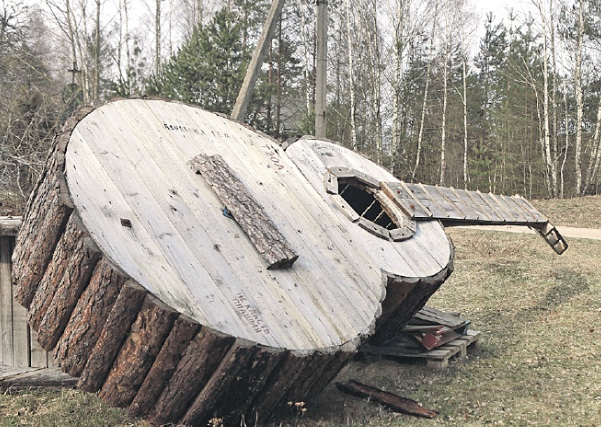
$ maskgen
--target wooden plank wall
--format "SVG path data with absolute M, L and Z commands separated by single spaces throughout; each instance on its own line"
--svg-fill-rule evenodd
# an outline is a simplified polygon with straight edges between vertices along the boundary
M 15 243 L 15 239 L 20 223 L 20 218 L 12 218 L 0 217 L 0 364 L 9 366 L 45 368 L 53 366 L 51 355 L 40 348 L 35 337 L 35 332 L 31 331 L 27 323 L 26 309 L 14 301 L 14 297 L 16 290 L 11 278 L 12 266 L 12 254 Z

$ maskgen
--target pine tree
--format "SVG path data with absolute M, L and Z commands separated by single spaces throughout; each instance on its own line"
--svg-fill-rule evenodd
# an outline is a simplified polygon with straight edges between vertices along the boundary
M 208 110 L 229 114 L 233 106 L 245 73 L 250 53 L 243 43 L 243 25 L 236 12 L 224 8 L 217 12 L 211 21 L 205 26 L 196 27 L 190 38 L 170 60 L 158 74 L 151 77 L 146 89 L 147 93 L 198 105 Z

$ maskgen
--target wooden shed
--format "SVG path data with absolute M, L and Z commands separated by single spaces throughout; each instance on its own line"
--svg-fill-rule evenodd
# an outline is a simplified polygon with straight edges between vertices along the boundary
M 285 147 L 244 125 L 194 107 L 158 100 L 138 99 L 111 102 L 99 108 L 80 111 L 54 140 L 53 152 L 30 199 L 15 246 L 13 280 L 18 285 L 17 300 L 27 308 L 28 321 L 43 349 L 53 352 L 54 362 L 70 375 L 79 377 L 78 386 L 153 422 L 204 425 L 214 416 L 224 419 L 226 426 L 268 417 L 280 402 L 304 401 L 317 394 L 335 376 L 366 339 L 385 340 L 417 312 L 452 272 L 453 248 L 444 231 L 444 221 L 527 224 L 540 229 L 560 253 L 565 243 L 542 215 L 520 198 L 495 199 L 488 195 L 404 184 L 363 156 L 327 141 L 305 138 Z

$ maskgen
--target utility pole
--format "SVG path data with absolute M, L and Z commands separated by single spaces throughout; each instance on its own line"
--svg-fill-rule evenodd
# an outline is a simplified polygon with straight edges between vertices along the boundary
M 315 136 L 318 138 L 326 138 L 326 81 L 327 59 L 327 23 L 328 19 L 327 12 L 327 0 L 316 0 L 317 12 L 316 57 L 316 89 L 315 112 Z
M 283 6 L 285 0 L 273 0 L 270 10 L 261 35 L 246 73 L 245 78 L 232 111 L 231 118 L 238 121 L 243 121 L 259 72 L 263 63 L 265 54 L 273 36 L 276 26 L 280 19 Z

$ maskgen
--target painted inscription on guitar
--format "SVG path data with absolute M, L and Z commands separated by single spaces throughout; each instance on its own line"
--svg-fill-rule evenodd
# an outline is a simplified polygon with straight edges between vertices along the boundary
M 233 299 L 234 305 L 239 312 L 243 315 L 244 319 L 248 322 L 255 332 L 259 333 L 270 334 L 269 329 L 265 323 L 261 318 L 258 310 L 250 304 L 246 297 L 241 293 L 237 293 Z

